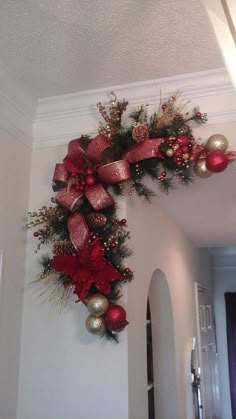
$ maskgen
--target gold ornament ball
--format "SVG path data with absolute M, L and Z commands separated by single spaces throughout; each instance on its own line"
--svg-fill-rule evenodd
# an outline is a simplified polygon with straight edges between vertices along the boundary
M 207 142 L 207 143 L 206 147 L 209 152 L 218 150 L 224 152 L 227 150 L 228 146 L 228 141 L 226 137 L 224 135 L 220 134 L 215 134 L 211 136 L 210 136 Z
M 184 153 L 183 156 L 182 155 L 184 161 L 185 161 L 189 160 L 190 156 L 190 154 L 188 153 Z
M 103 316 L 101 315 L 105 314 L 108 309 L 109 305 L 107 298 L 104 295 L 100 294 L 94 294 L 88 299 L 87 303 L 87 307 L 89 311 L 93 316 L 98 317 Z
M 86 320 L 86 327 L 89 333 L 96 335 L 102 335 L 105 331 L 105 321 L 103 317 L 96 317 L 92 315 L 89 315 Z
M 172 148 L 168 148 L 170 149 L 167 149 L 166 154 L 168 157 L 172 157 L 174 154 L 174 150 Z
M 179 149 L 179 145 L 178 144 L 174 144 L 172 147 L 175 152 L 177 149 Z
M 203 178 L 207 178 L 211 176 L 212 174 L 206 167 L 206 161 L 205 159 L 201 159 L 197 161 L 194 168 L 195 174 L 199 177 Z

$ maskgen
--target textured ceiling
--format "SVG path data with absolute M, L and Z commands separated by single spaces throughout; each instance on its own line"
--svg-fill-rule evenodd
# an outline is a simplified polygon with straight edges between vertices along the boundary
M 200 1 L 188 0 L 72 0 L 0 0 L 0 58 L 18 80 L 36 97 L 42 97 L 127 83 L 221 67 L 223 64 L 216 40 L 210 25 L 204 8 Z

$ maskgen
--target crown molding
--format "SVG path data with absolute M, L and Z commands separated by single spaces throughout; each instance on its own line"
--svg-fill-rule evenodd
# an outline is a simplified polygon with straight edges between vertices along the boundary
M 213 269 L 235 269 L 236 267 L 236 248 L 235 246 L 233 247 L 228 247 L 210 248 L 209 251 L 210 254 L 212 259 L 212 265 Z
M 19 141 L 28 146 L 32 147 L 32 128 L 35 116 L 37 102 L 29 93 L 25 91 L 17 80 L 13 76 L 5 66 L 0 61 L 0 126 L 18 141 Z
M 55 146 L 67 144 L 70 139 L 85 133 L 95 133 L 97 129 L 99 119 L 99 115 L 96 104 L 99 100 L 106 105 L 111 98 L 110 92 L 114 90 L 119 98 L 125 97 L 129 102 L 131 108 L 144 103 L 148 103 L 150 107 L 155 106 L 159 103 L 160 97 L 160 91 L 163 96 L 173 93 L 181 89 L 183 99 L 188 99 L 194 102 L 196 98 L 200 107 L 203 103 L 205 109 L 212 109 L 208 114 L 208 124 L 236 121 L 236 94 L 226 69 L 220 68 L 201 72 L 170 77 L 129 84 L 115 86 L 70 94 L 39 99 L 37 109 L 33 130 L 33 148 L 38 148 Z M 212 101 L 212 96 L 218 96 L 218 100 Z

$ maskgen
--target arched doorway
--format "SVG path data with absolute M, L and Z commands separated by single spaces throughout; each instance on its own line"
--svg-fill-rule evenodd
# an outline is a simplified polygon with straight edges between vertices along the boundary
M 150 307 L 152 323 L 152 340 L 154 388 L 155 410 L 155 419 L 176 419 L 177 407 L 177 385 L 176 372 L 175 349 L 174 328 L 172 306 L 168 282 L 165 275 L 162 271 L 157 269 L 154 272 L 152 276 L 149 288 L 148 297 Z

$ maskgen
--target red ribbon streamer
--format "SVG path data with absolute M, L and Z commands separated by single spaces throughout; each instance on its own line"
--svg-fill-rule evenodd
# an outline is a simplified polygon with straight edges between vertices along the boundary
M 87 188 L 85 194 L 88 200 L 93 207 L 94 209 L 98 211 L 107 207 L 114 204 L 114 201 L 112 197 L 101 184 L 97 184 Z
M 64 188 L 60 190 L 57 194 L 55 198 L 56 203 L 60 204 L 61 205 L 66 208 L 72 212 L 76 211 L 78 209 L 80 202 L 79 202 L 81 197 L 83 196 L 83 193 L 77 191 L 72 187 L 71 187 L 68 192 L 67 188 Z
M 75 212 L 77 213 L 74 213 L 69 216 L 67 224 L 71 240 L 76 249 L 80 249 L 84 247 L 84 246 L 88 241 L 90 236 L 88 227 L 84 217 L 81 213 Z
M 91 140 L 86 150 L 86 154 L 88 159 L 97 164 L 102 162 L 102 155 L 105 149 L 111 146 L 111 144 L 105 136 L 100 134 Z
M 153 139 L 147 139 L 142 142 L 138 144 L 133 145 L 126 150 L 122 155 L 122 159 L 126 160 L 130 163 L 134 163 L 145 159 L 158 157 L 159 155 L 159 151 L 160 145 L 164 139 L 165 138 L 157 138 Z
M 65 168 L 63 163 L 61 164 L 56 164 L 53 177 L 53 181 L 56 182 L 60 182 L 65 183 L 67 182 L 68 174 L 68 173 Z
M 236 152 L 230 151 L 232 152 L 228 152 L 226 153 L 228 158 L 229 163 L 232 163 L 235 159 L 236 161 Z
M 85 152 L 81 146 L 80 142 L 80 138 L 72 140 L 71 140 L 68 145 L 68 152 L 67 157 L 70 159 L 74 159 L 75 156 L 76 158 L 81 157 L 81 159 L 85 159 L 86 158 L 86 154 Z
M 128 162 L 124 160 L 120 160 L 105 165 L 98 168 L 97 172 L 100 180 L 105 183 L 112 184 L 118 183 L 122 181 L 124 181 L 130 178 L 131 174 Z
M 191 152 L 191 160 L 195 161 L 195 162 L 202 158 L 206 158 L 208 154 L 208 149 L 207 151 L 206 147 L 205 147 L 201 145 L 195 144 L 192 149 Z

